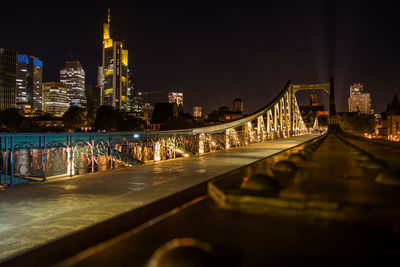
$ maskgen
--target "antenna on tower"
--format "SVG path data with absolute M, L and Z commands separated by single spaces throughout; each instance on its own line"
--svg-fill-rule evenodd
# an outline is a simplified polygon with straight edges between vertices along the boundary
M 108 21 L 107 19 L 109 25 L 110 21 L 110 8 L 108 8 Z

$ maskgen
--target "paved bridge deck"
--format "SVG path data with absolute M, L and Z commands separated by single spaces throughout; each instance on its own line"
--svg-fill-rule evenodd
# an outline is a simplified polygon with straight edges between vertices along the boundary
M 59 179 L 40 184 L 20 186 L 0 193 L 0 261 L 52 240 L 92 225 L 127 211 L 134 209 L 232 170 L 297 145 L 317 136 L 315 135 L 308 135 L 250 145 L 245 147 L 215 153 L 211 153 L 191 158 L 166 161 L 80 176 L 69 179 Z
M 208 194 L 204 191 L 199 195 L 198 186 L 133 211 L 119 216 L 83 231 L 6 262 L 5 266 L 19 266 L 28 263 L 32 266 L 123 266 L 144 266 L 153 255 L 155 259 L 162 254 L 154 252 L 167 242 L 175 240 L 167 246 L 177 246 L 179 242 L 176 238 L 186 237 L 180 241 L 188 247 L 192 238 L 208 243 L 213 253 L 197 254 L 192 250 L 180 250 L 165 256 L 168 249 L 164 246 L 164 263 L 178 263 L 186 260 L 188 265 L 214 258 L 216 265 L 195 265 L 200 266 L 311 266 L 323 264 L 327 266 L 387 266 L 397 261 L 400 248 L 399 186 L 375 183 L 376 173 L 365 167 L 363 160 L 353 153 L 355 149 L 336 135 L 330 134 L 321 143 L 313 148 L 308 144 L 284 152 L 220 176 L 208 185 Z M 294 176 L 275 172 L 274 177 L 283 187 L 278 196 L 268 195 L 266 191 L 252 193 L 239 188 L 245 176 L 252 180 L 253 174 L 267 174 L 276 163 L 300 152 L 306 156 L 306 160 L 292 160 L 298 168 Z M 398 153 L 393 166 L 399 166 Z M 176 205 L 180 198 L 182 203 Z

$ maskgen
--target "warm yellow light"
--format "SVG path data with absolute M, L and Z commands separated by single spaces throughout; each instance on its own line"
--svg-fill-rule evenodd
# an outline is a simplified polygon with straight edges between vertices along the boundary
M 103 25 L 103 39 L 105 40 L 110 38 L 109 25 L 110 24 L 106 23 L 104 24 Z
M 121 79 L 123 83 L 126 83 L 127 82 L 127 78 L 123 76 L 121 76 Z
M 128 65 L 128 50 L 122 49 L 122 64 Z
M 105 70 L 105 76 L 112 75 L 113 73 L 113 69 L 109 69 Z
M 160 161 L 161 159 L 161 144 L 158 142 L 156 142 L 154 146 L 154 160 L 156 161 Z
M 190 154 L 186 153 L 182 155 L 186 158 L 190 156 L 188 155 Z
M 108 48 L 113 46 L 113 40 L 111 39 L 105 39 L 104 42 L 104 48 Z
M 125 103 L 126 103 L 126 96 L 121 96 L 121 101 Z
M 107 95 L 112 95 L 113 93 L 113 89 L 111 88 L 109 89 L 105 89 L 105 90 L 104 94 Z

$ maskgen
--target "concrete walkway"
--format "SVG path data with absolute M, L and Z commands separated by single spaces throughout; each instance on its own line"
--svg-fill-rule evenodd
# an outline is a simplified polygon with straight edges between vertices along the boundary
M 47 182 L 43 184 L 23 185 L 0 193 L 0 262 L 8 258 L 51 240 L 90 226 L 99 222 L 149 203 L 237 168 L 297 145 L 317 136 L 315 135 L 307 135 L 280 140 L 276 140 L 265 143 L 255 144 L 240 148 L 188 158 L 165 161 L 115 170 L 83 175 L 78 177 Z

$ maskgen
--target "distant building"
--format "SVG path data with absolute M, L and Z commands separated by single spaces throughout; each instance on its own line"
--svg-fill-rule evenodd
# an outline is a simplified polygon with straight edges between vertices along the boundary
M 23 55 L 19 54 L 17 57 L 17 66 L 16 89 L 16 105 L 18 109 L 25 110 L 42 110 L 42 76 L 43 62 L 37 58 L 32 56 Z
M 208 115 L 208 120 L 211 122 L 217 122 L 215 123 L 222 122 L 226 122 L 238 119 L 243 117 L 243 113 L 239 111 L 231 111 L 228 107 L 224 106 L 223 106 L 218 109 L 219 110 L 213 111 Z
M 15 108 L 16 92 L 16 75 L 17 57 L 17 53 L 11 50 L 0 48 L 0 110 L 11 108 Z
M 238 98 L 236 98 L 233 102 L 233 111 L 235 112 L 239 112 L 243 113 L 244 107 L 244 101 L 242 99 Z
M 178 105 L 182 105 L 183 107 L 183 93 L 177 92 L 169 92 L 168 98 L 168 102 L 171 103 L 176 103 Z
M 350 86 L 350 95 L 348 99 L 348 102 L 349 112 L 358 112 L 364 114 L 371 114 L 371 101 L 370 94 L 368 93 L 364 93 L 363 90 L 363 84 L 359 83 L 354 83 L 354 84 Z
M 103 57 L 101 70 L 103 74 L 98 76 L 103 80 L 98 84 L 102 84 L 102 104 L 114 107 L 115 109 L 124 110 L 128 110 L 128 50 L 124 49 L 123 42 L 112 40 L 110 34 L 110 10 L 108 10 L 108 16 L 107 23 L 103 24 Z
M 314 91 L 310 94 L 310 106 L 319 106 L 319 103 L 317 95 Z
M 193 107 L 193 117 L 197 118 L 201 118 L 202 116 L 202 107 L 200 106 L 197 106 Z
M 154 112 L 155 107 L 153 105 L 152 107 L 150 103 L 145 103 L 142 107 L 142 111 L 143 113 L 147 113 L 149 118 L 151 118 Z
M 83 108 L 87 108 L 87 102 L 85 92 L 85 72 L 81 65 L 79 61 L 67 61 L 65 68 L 60 70 L 60 82 L 64 83 L 67 87 L 67 91 L 68 101 L 69 106 L 74 106 Z
M 133 111 L 133 107 L 135 103 L 134 96 L 135 98 L 134 84 L 135 86 L 134 74 L 132 70 L 133 69 L 128 69 L 128 84 L 127 95 L 128 99 L 127 106 L 127 111 Z
M 310 94 L 310 105 L 308 106 L 301 106 L 299 107 L 302 118 L 306 126 L 310 128 L 318 124 L 316 121 L 319 115 L 326 115 L 326 112 L 324 112 L 324 107 L 323 105 L 319 105 L 317 94 L 316 95 L 314 92 Z
M 154 107 L 154 111 L 152 115 L 150 123 L 151 125 L 151 129 L 154 130 L 158 130 L 171 118 L 178 118 L 179 114 L 178 104 L 174 103 L 156 103 Z
M 389 140 L 396 141 L 400 141 L 400 103 L 398 99 L 397 94 L 395 94 L 392 101 L 387 107 L 386 111 L 381 113 L 382 122 L 381 126 L 378 130 L 379 135 Z
M 101 94 L 101 90 L 99 86 L 97 85 L 87 85 L 85 91 L 87 103 L 87 109 L 90 110 L 94 110 L 100 107 Z
M 44 82 L 42 86 L 43 94 L 43 111 L 50 114 L 54 116 L 62 116 L 67 110 L 69 105 L 68 100 L 67 92 L 68 88 L 64 83 L 58 82 Z
M 134 95 L 131 100 L 131 112 L 137 112 L 135 113 L 142 112 L 145 105 L 145 102 L 143 97 L 138 95 Z M 150 103 L 146 103 L 149 105 L 150 105 Z

